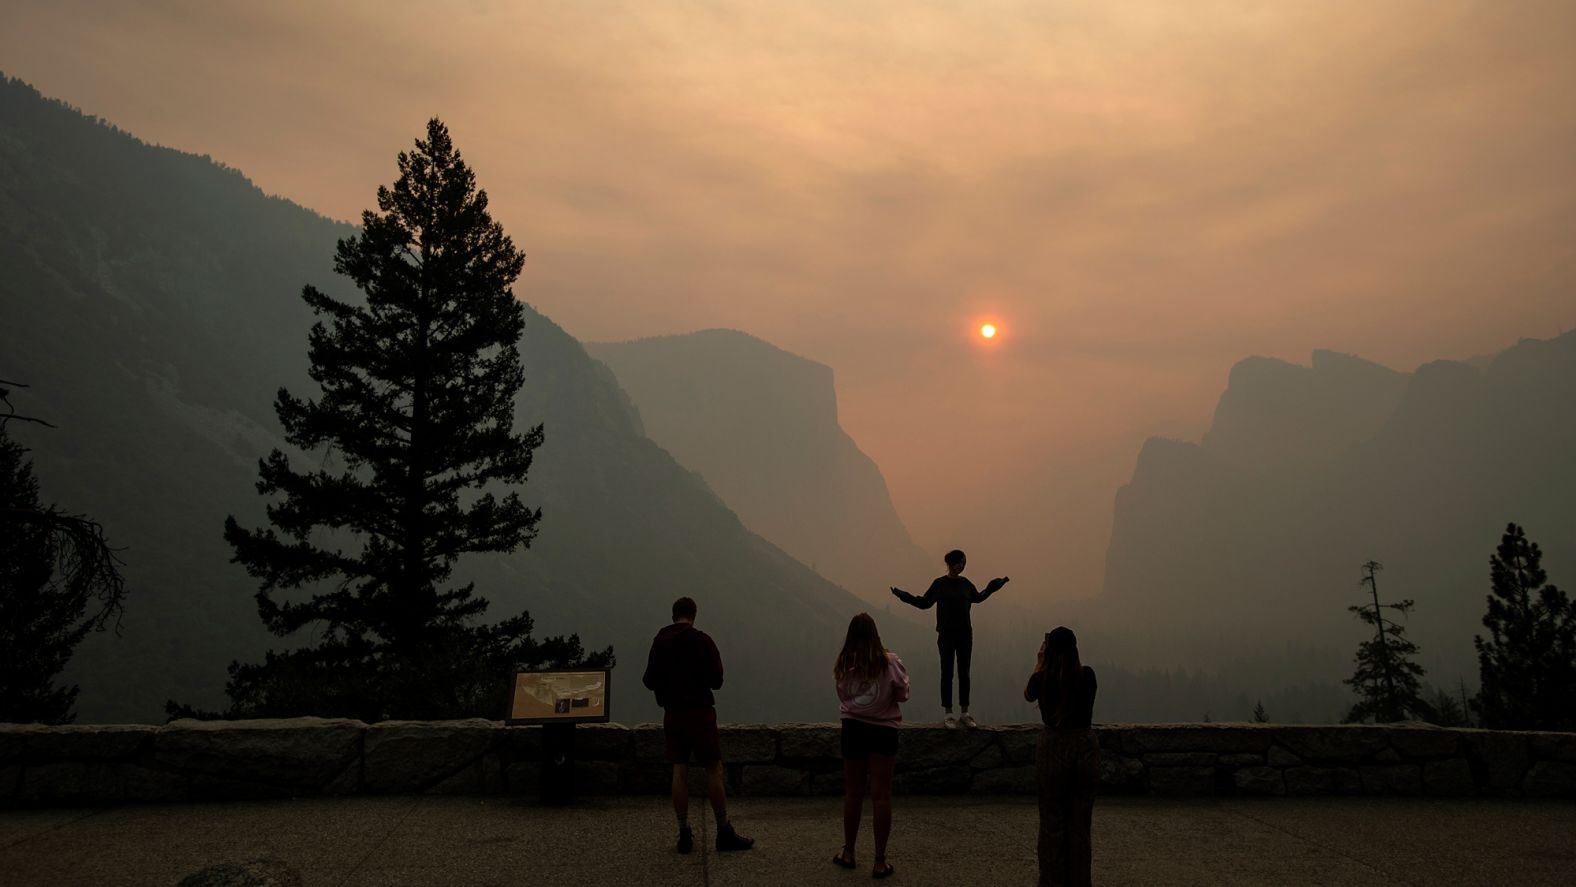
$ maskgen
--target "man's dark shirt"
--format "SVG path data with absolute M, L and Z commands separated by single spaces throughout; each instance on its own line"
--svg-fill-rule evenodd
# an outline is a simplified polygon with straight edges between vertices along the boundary
M 978 591 L 971 581 L 963 577 L 948 574 L 935 579 L 922 597 L 899 590 L 896 595 L 905 602 L 922 609 L 936 608 L 936 631 L 951 635 L 972 635 L 970 612 L 972 604 L 982 602 L 1000 587 L 989 587 L 983 592 Z
M 665 626 L 654 638 L 643 679 L 644 685 L 655 693 L 657 703 L 665 709 L 703 708 L 713 706 L 715 702 L 712 691 L 723 685 L 723 668 L 718 649 L 710 637 L 690 624 L 680 622 Z

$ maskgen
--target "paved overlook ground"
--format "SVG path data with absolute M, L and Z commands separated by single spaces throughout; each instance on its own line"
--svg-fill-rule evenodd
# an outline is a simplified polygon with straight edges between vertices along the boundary
M 520 799 L 428 796 L 395 796 L 71 809 L 0 811 L 0 883 L 7 885 L 175 885 L 204 868 L 260 860 L 276 881 L 198 880 L 199 884 L 403 885 L 827 885 L 868 883 L 870 824 L 866 816 L 856 873 L 837 869 L 828 862 L 841 842 L 839 798 L 752 798 L 735 800 L 731 815 L 742 831 L 758 838 L 757 850 L 716 855 L 703 840 L 688 858 L 676 855 L 670 846 L 672 819 L 665 797 L 586 798 L 571 808 L 547 808 Z M 1102 885 L 1569 885 L 1576 876 L 1576 803 L 1568 801 L 1350 798 L 1101 798 L 1095 811 L 1095 882 Z M 1036 807 L 1029 798 L 898 797 L 890 856 L 898 885 L 1026 885 L 1034 882 Z

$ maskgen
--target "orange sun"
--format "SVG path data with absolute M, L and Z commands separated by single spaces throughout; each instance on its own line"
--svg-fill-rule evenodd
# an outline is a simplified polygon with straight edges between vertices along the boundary
M 997 327 L 993 324 L 988 323 L 981 326 L 979 330 L 981 336 L 987 339 L 990 339 L 995 337 L 997 333 Z

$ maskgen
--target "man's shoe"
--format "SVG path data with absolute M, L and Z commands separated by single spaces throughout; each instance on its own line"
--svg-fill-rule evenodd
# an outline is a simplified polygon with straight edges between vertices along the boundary
M 958 725 L 958 720 L 950 713 L 945 716 L 943 722 L 943 726 L 947 729 L 951 730 L 956 729 Z
M 738 834 L 730 823 L 730 824 L 718 830 L 715 845 L 717 851 L 721 852 L 751 849 L 754 845 L 755 839 Z
M 686 826 L 680 829 L 676 847 L 677 852 L 681 854 L 687 854 L 691 852 L 693 848 L 693 834 L 691 828 Z
M 963 727 L 972 729 L 977 727 L 977 723 L 972 715 L 968 713 L 964 713 L 961 717 L 960 722 Z

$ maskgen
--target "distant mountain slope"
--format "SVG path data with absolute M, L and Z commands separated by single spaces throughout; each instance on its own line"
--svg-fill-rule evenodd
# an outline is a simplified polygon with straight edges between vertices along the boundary
M 879 468 L 839 426 L 832 369 L 741 332 L 716 328 L 687 334 L 587 345 L 589 352 L 609 365 L 638 408 L 647 434 L 680 462 L 698 472 L 750 528 L 862 598 L 880 605 L 892 602 L 887 587 L 939 573 L 939 556 L 928 556 L 913 543 L 896 512 Z
M 266 637 L 254 612 L 254 582 L 230 560 L 219 531 L 226 513 L 255 524 L 262 519 L 262 501 L 253 488 L 257 458 L 281 441 L 270 405 L 279 386 L 307 393 L 305 336 L 312 319 L 298 294 L 306 282 L 351 297 L 331 270 L 334 241 L 354 230 L 257 190 L 243 176 L 201 158 L 146 145 L 9 80 L 0 88 L 0 377 L 32 384 L 18 404 L 61 427 L 14 429 L 33 454 L 45 497 L 102 520 L 113 543 L 123 547 L 130 594 L 122 637 L 92 637 L 80 651 L 69 676 L 83 685 L 78 709 L 84 721 L 157 720 L 169 696 L 209 707 L 219 705 L 227 662 L 252 659 L 279 640 Z M 668 620 L 669 603 L 683 593 L 700 601 L 700 625 L 717 637 L 730 671 L 719 701 L 728 720 L 827 719 L 835 714 L 828 666 L 858 601 L 745 528 L 700 479 L 643 436 L 632 409 L 608 370 L 551 321 L 529 308 L 522 352 L 528 382 L 517 406 L 517 423 L 545 423 L 547 434 L 522 497 L 545 511 L 540 538 L 526 553 L 462 562 L 460 579 L 474 578 L 497 618 L 528 607 L 542 633 L 578 631 L 588 646 L 616 645 L 615 720 L 649 720 L 657 711 L 638 681 L 650 636 Z M 519 290 L 529 291 L 530 264 Z
M 1173 635 L 1203 632 L 1241 646 L 1334 643 L 1349 657 L 1360 628 L 1344 607 L 1359 602 L 1359 565 L 1372 558 L 1385 564 L 1380 590 L 1390 599 L 1409 597 L 1418 601 L 1409 632 L 1442 685 L 1477 674 L 1470 636 L 1478 631 L 1488 589 L 1488 560 L 1507 521 L 1521 522 L 1543 547 L 1552 581 L 1568 587 L 1576 580 L 1576 332 L 1549 341 L 1525 340 L 1479 366 L 1441 360 L 1404 375 L 1352 358 L 1317 353 L 1311 369 L 1253 357 L 1234 368 L 1213 427 L 1200 445 L 1153 439 L 1142 450 L 1132 480 L 1118 492 L 1102 603 Z

